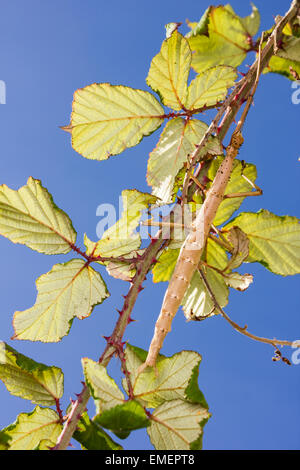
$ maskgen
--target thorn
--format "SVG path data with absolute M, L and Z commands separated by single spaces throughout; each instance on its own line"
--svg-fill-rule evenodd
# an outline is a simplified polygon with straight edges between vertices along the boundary
M 116 309 L 116 310 L 120 316 L 123 314 L 123 310 Z
M 129 324 L 136 321 L 136 320 L 129 317 L 128 320 L 128 324 Z

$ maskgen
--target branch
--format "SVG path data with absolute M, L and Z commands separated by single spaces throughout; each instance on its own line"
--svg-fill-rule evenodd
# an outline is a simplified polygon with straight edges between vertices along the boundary
M 107 366 L 110 360 L 116 351 L 120 346 L 126 327 L 130 321 L 130 316 L 139 293 L 142 289 L 142 285 L 158 253 L 165 242 L 162 238 L 161 231 L 159 231 L 156 238 L 152 239 L 150 244 L 144 253 L 139 263 L 136 268 L 136 274 L 132 281 L 129 291 L 125 298 L 122 310 L 117 323 L 111 336 L 107 340 L 107 345 L 99 361 L 102 365 Z M 90 393 L 88 388 L 85 383 L 83 388 L 76 401 L 73 402 L 72 407 L 64 427 L 53 450 L 66 450 L 75 431 L 81 416 L 85 410 L 90 397 Z
M 235 330 L 244 335 L 256 341 L 268 344 L 271 344 L 275 349 L 277 345 L 284 346 L 291 346 L 295 343 L 287 340 L 283 340 L 271 339 L 257 336 L 247 331 L 247 324 L 243 327 L 240 326 L 232 320 L 230 318 L 221 307 L 216 298 L 202 269 L 198 266 L 198 271 L 213 303 L 215 308 L 221 315 Z

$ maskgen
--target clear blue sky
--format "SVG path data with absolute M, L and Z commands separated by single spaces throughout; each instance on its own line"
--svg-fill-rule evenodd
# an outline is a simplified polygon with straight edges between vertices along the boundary
M 69 135 L 60 130 L 58 126 L 68 124 L 73 93 L 78 88 L 96 82 L 107 82 L 146 89 L 145 79 L 151 59 L 158 51 L 165 34 L 164 25 L 172 21 L 198 20 L 208 4 L 208 0 L 103 1 L 99 0 L 11 0 L 2 3 L 0 22 L 0 78 L 7 84 L 7 105 L 0 105 L 1 134 L 0 145 L 0 181 L 15 189 L 23 185 L 30 175 L 40 179 L 53 195 L 55 202 L 69 214 L 78 233 L 78 242 L 82 247 L 82 236 L 86 232 L 91 239 L 96 239 L 96 207 L 103 202 L 116 204 L 122 190 L 130 187 L 149 192 L 145 179 L 147 156 L 155 144 L 160 131 L 145 139 L 140 145 L 104 162 L 96 162 L 84 159 L 71 148 Z M 213 415 L 206 427 L 203 441 L 205 449 L 299 449 L 300 387 L 300 365 L 291 367 L 271 361 L 272 348 L 252 341 L 236 333 L 222 318 L 216 317 L 200 323 L 187 323 L 180 311 L 162 352 L 170 355 L 182 349 L 197 349 L 203 356 L 199 381 Z M 65 405 L 81 388 L 82 375 L 80 358 L 86 356 L 97 360 L 104 347 L 103 335 L 110 335 L 117 317 L 115 310 L 122 305 L 122 294 L 127 292 L 127 283 L 111 279 L 104 273 L 112 297 L 95 309 L 90 318 L 82 321 L 75 320 L 69 335 L 58 344 L 47 344 L 11 341 L 13 312 L 31 307 L 36 299 L 35 278 L 50 270 L 53 264 L 66 260 L 71 257 L 45 256 L 20 245 L 16 245 L 0 237 L 1 266 L 0 337 L 24 354 L 44 363 L 60 366 L 65 374 Z M 258 182 L 265 192 L 261 198 L 249 198 L 242 209 L 256 211 L 263 207 L 281 215 L 299 215 L 299 121 L 300 105 L 291 104 L 291 82 L 283 77 L 270 74 L 262 77 L 255 102 L 248 119 L 241 158 L 258 165 Z M 255 276 L 253 285 L 244 293 L 232 292 L 227 310 L 231 317 L 257 334 L 294 340 L 300 338 L 299 297 L 299 277 L 278 277 L 256 264 L 246 266 Z M 150 277 L 132 315 L 137 321 L 129 326 L 125 338 L 137 346 L 146 347 L 151 338 L 154 323 L 159 311 L 166 284 L 153 285 Z M 10 395 L 0 382 L 0 428 L 13 422 L 19 412 L 33 410 L 31 403 Z M 289 0 L 255 1 L 262 15 L 262 27 L 266 29 L 273 23 L 273 15 L 285 13 L 289 6 Z M 152 449 L 144 430 L 133 433 L 124 444 L 127 449 Z M 250 10 L 250 2 L 233 0 L 231 4 L 240 15 L 247 15 Z M 114 362 L 110 368 L 111 373 L 119 375 Z M 291 351 L 287 349 L 285 354 L 290 357 Z

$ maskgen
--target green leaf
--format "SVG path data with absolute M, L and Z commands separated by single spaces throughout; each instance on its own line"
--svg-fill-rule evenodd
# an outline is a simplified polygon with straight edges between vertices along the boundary
M 15 243 L 23 244 L 36 251 L 47 254 L 64 254 L 69 252 L 72 244 L 76 242 L 76 233 L 68 216 L 60 209 L 55 204 L 49 192 L 42 186 L 41 181 L 29 177 L 26 185 L 17 190 L 13 190 L 4 185 L 0 186 L 0 233 Z
M 297 80 L 296 79 L 292 72 L 291 74 L 291 69 L 295 71 L 298 76 L 300 76 L 300 60 L 299 62 L 293 61 L 276 56 L 272 56 L 267 67 L 264 69 L 263 73 L 277 73 L 286 77 L 293 81 Z
M 199 404 L 194 404 L 178 400 L 173 400 L 164 403 L 157 408 L 152 415 L 151 424 L 147 429 L 150 439 L 156 450 L 190 450 L 193 443 L 198 442 L 198 446 L 193 449 L 199 449 L 201 444 L 201 437 L 204 425 L 210 416 L 209 412 Z
M 285 276 L 300 273 L 300 231 L 299 218 L 288 216 L 278 216 L 266 210 L 262 210 L 257 213 L 242 213 L 236 218 L 224 227 L 225 232 L 233 226 L 238 226 L 244 231 L 250 240 L 248 262 L 259 262 L 276 274 Z
M 96 407 L 98 413 L 102 412 L 124 402 L 125 398 L 123 394 L 113 379 L 108 374 L 104 366 L 87 358 L 82 359 L 82 364 L 86 382 L 90 389 L 92 395 L 95 400 Z
M 128 343 L 127 343 L 125 351 L 126 364 L 127 368 L 130 373 L 130 380 L 132 384 L 134 384 L 137 377 L 137 371 L 140 365 L 144 362 L 145 362 L 147 355 L 147 351 L 144 350 L 135 346 L 133 346 Z M 123 379 L 122 385 L 127 392 L 127 384 L 126 379 Z
M 78 423 L 77 428 L 73 436 L 82 446 L 86 450 L 123 450 L 122 446 L 113 441 L 109 435 L 95 422 L 89 418 L 88 414 L 85 412 L 81 417 Z
M 115 257 L 129 254 L 140 247 L 141 241 L 140 235 L 134 230 L 138 227 L 142 211 L 147 208 L 150 204 L 155 204 L 158 199 L 154 196 L 134 190 L 122 190 L 123 211 L 122 216 L 112 227 L 105 231 L 100 241 L 96 242 L 91 242 L 86 235 L 84 242 L 87 249 L 87 254 L 89 255 L 93 253 L 94 256 L 111 257 Z
M 205 11 L 198 23 L 192 23 L 188 21 L 187 22 L 188 25 L 191 29 L 191 31 L 187 33 L 185 37 L 188 39 L 192 36 L 194 36 L 208 33 L 209 15 L 210 12 L 212 7 L 210 5 Z
M 50 450 L 56 445 L 55 442 L 52 441 L 48 439 L 44 439 L 39 442 L 39 443 L 33 450 L 45 451 L 49 451 Z
M 260 15 L 258 10 L 255 5 L 251 2 L 252 10 L 251 14 L 246 17 L 239 17 L 240 20 L 245 29 L 250 36 L 255 36 L 257 33 L 259 29 L 260 23 Z M 225 8 L 232 13 L 232 14 L 237 16 L 234 11 L 230 5 L 226 5 Z
M 150 424 L 147 414 L 141 404 L 134 400 L 130 400 L 123 404 L 114 407 L 104 411 L 95 417 L 95 422 L 116 434 L 119 438 L 124 439 L 129 435 L 132 430 L 140 429 L 146 427 Z
M 211 67 L 218 65 L 228 65 L 236 67 L 242 63 L 246 56 L 247 52 L 250 48 L 248 41 L 249 34 L 240 18 L 227 8 L 223 6 L 212 7 L 209 15 L 208 36 L 200 34 L 189 37 L 189 44 L 193 53 L 192 67 L 199 73 Z
M 106 286 L 100 275 L 84 261 L 79 259 L 74 259 L 66 263 L 54 265 L 51 271 L 39 277 L 36 282 L 38 293 L 35 305 L 28 310 L 15 312 L 13 323 L 15 331 L 14 339 L 48 342 L 58 342 L 63 336 L 67 335 L 74 317 L 81 319 L 88 317 L 96 305 L 100 304 L 103 300 L 109 296 Z
M 156 365 L 158 372 L 158 377 L 152 367 L 147 370 L 138 376 L 133 384 L 133 388 L 134 396 L 148 407 L 155 408 L 163 402 L 178 399 L 186 399 L 185 391 L 188 385 L 195 367 L 199 367 L 201 357 L 198 353 L 191 351 L 182 351 L 169 358 L 160 356 Z
M 94 84 L 78 90 L 74 93 L 73 108 L 70 125 L 63 128 L 72 133 L 72 147 L 85 158 L 100 160 L 108 159 L 112 155 L 116 155 L 128 148 L 137 145 L 143 137 L 151 134 L 160 126 L 164 118 L 164 110 L 155 97 L 148 92 L 124 86 L 115 86 L 108 83 Z
M 158 261 L 153 268 L 153 282 L 155 283 L 167 281 L 170 279 L 175 268 L 180 250 L 178 249 L 166 249 L 161 255 L 158 260 Z
M 183 310 L 185 315 L 188 320 L 201 320 L 216 313 L 212 299 L 198 271 L 196 271 L 186 292 L 182 304 Z M 228 303 L 228 297 L 229 291 L 224 280 L 222 275 L 214 269 L 206 266 L 202 266 L 202 269 L 213 292 L 220 306 L 223 307 Z M 228 261 L 226 251 L 221 247 L 211 240 L 209 239 L 207 243 L 206 256 L 206 263 L 222 271 L 227 265 Z
M 248 192 L 253 189 L 251 185 L 242 175 L 245 175 L 250 181 L 255 182 L 257 174 L 255 165 L 235 160 L 233 166 L 233 170 L 231 174 L 230 179 L 225 191 L 225 195 L 235 193 Z M 222 201 L 218 209 L 217 214 L 214 220 L 214 225 L 218 226 L 228 220 L 235 211 L 239 208 L 245 197 L 237 197 L 235 198 L 227 198 Z M 224 157 L 221 156 L 213 160 L 210 167 L 207 176 L 212 182 Z
M 280 57 L 293 61 L 299 62 L 300 64 L 300 38 L 297 38 L 292 36 L 284 40 L 283 47 L 278 49 L 277 55 Z
M 168 122 L 155 149 L 150 154 L 148 162 L 147 175 L 147 182 L 154 189 L 151 191 L 165 203 L 171 202 L 174 198 L 175 193 L 174 189 L 176 177 L 178 173 L 195 149 L 195 145 L 198 144 L 207 130 L 208 125 L 201 121 L 192 119 L 187 121 L 180 118 L 175 118 Z M 213 155 L 222 154 L 222 149 L 217 138 L 210 140 L 203 150 L 202 155 L 208 152 Z
M 228 286 L 237 290 L 242 291 L 246 290 L 253 281 L 253 276 L 250 274 L 240 274 L 237 272 L 233 272 L 231 273 L 223 273 L 223 278 L 227 286 Z
M 233 226 L 230 230 L 228 236 L 227 234 L 228 241 L 232 244 L 233 248 L 231 259 L 229 261 L 227 266 L 226 271 L 230 270 L 235 269 L 241 265 L 246 259 L 249 255 L 249 240 L 245 233 L 237 226 Z
M 3 450 L 7 450 L 9 447 L 9 443 L 11 439 L 9 435 L 5 432 L 4 431 L 0 431 L 0 451 Z
M 62 428 L 58 415 L 54 410 L 47 408 L 41 408 L 37 406 L 31 413 L 21 413 L 18 417 L 15 423 L 3 429 L 4 433 L 11 438 L 9 450 L 33 450 L 38 446 L 41 441 L 46 439 L 52 442 L 56 442 L 59 435 L 60 435 Z
M 176 30 L 172 33 L 171 37 L 165 40 L 162 44 L 160 52 L 153 58 L 146 81 L 151 88 L 160 95 L 163 104 L 175 110 L 183 109 L 187 94 L 187 84 L 191 63 L 191 51 L 187 40 Z
M 228 66 L 221 65 L 219 66 L 213 67 L 198 74 L 196 78 L 190 83 L 188 90 L 188 95 L 186 105 L 187 109 L 192 110 L 198 109 L 207 106 L 212 106 L 225 99 L 228 88 L 232 87 L 237 77 L 237 73 L 235 69 Z
M 63 374 L 60 368 L 52 366 L 50 367 L 35 361 L 19 353 L 4 342 L 0 342 L 0 378 L 6 386 L 9 392 L 14 395 L 30 400 L 34 403 L 48 406 L 55 405 L 56 400 L 60 398 L 63 394 Z

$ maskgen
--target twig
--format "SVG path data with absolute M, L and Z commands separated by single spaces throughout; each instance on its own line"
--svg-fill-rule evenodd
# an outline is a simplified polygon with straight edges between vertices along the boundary
M 247 324 L 243 327 L 240 326 L 232 320 L 230 318 L 221 307 L 217 300 L 201 267 L 198 267 L 198 271 L 207 290 L 213 302 L 215 310 L 217 310 L 221 315 L 235 330 L 244 335 L 256 341 L 268 344 L 271 344 L 275 349 L 277 345 L 286 346 L 292 346 L 293 342 L 286 340 L 268 339 L 270 338 L 260 337 L 250 333 L 247 329 Z

